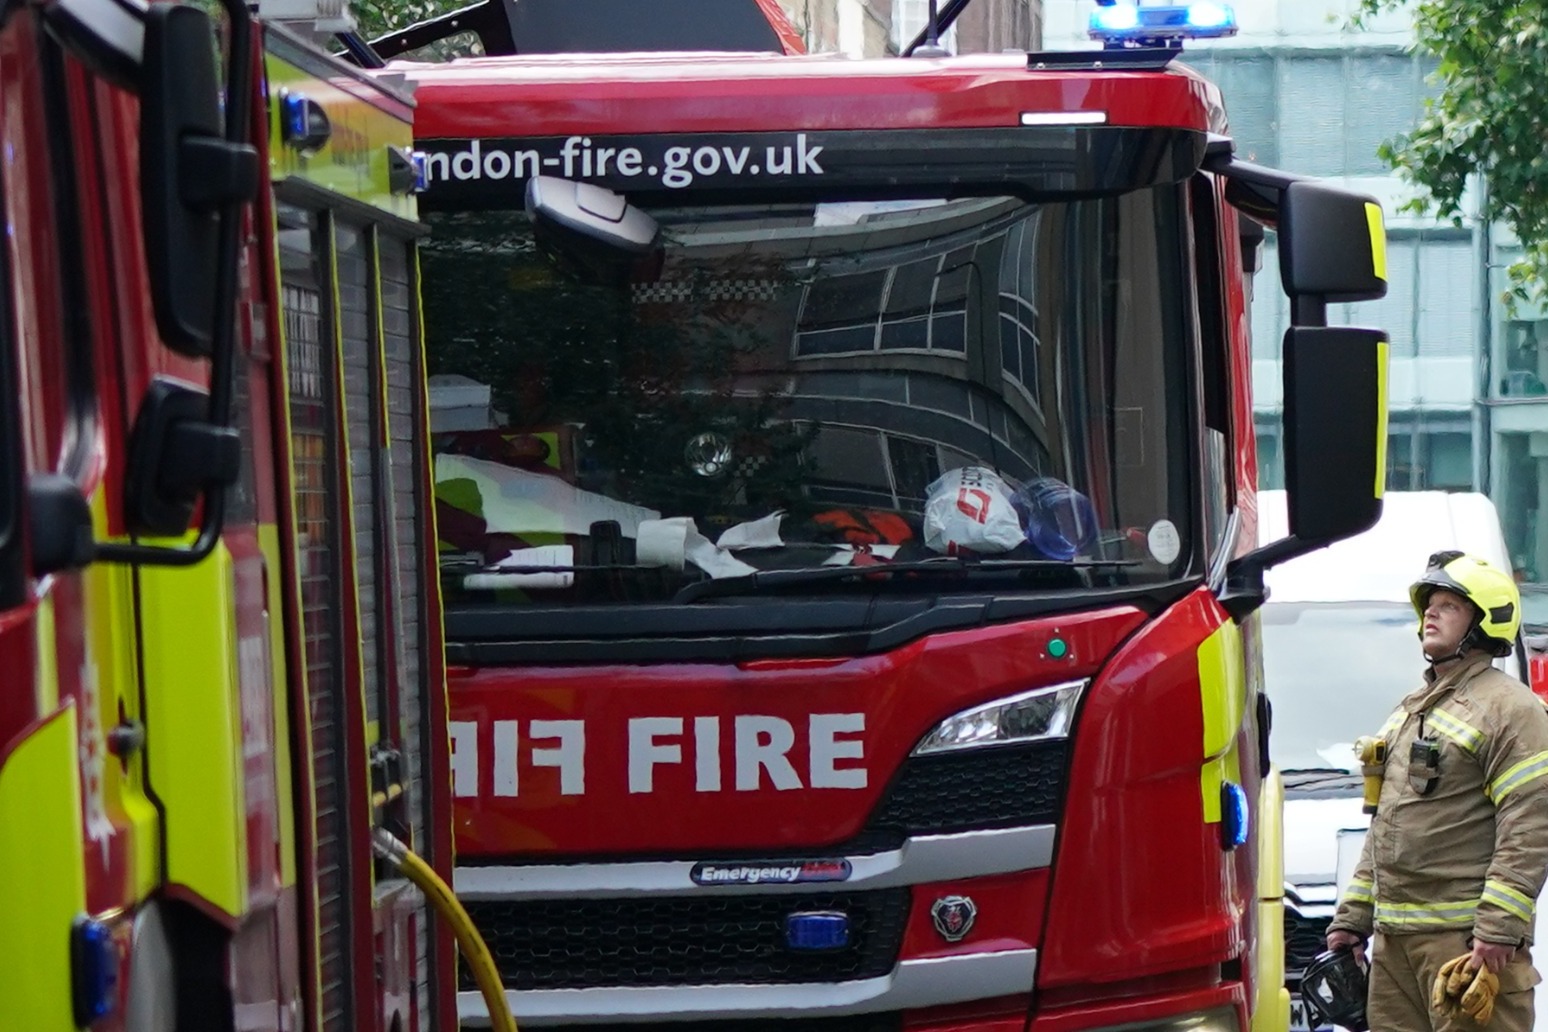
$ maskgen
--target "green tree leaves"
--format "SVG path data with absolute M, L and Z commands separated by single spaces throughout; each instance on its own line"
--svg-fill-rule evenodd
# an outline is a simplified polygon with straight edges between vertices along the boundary
M 1421 0 L 1413 7 L 1419 50 L 1439 59 L 1436 79 L 1441 91 L 1413 132 L 1384 144 L 1381 156 L 1424 191 L 1410 207 L 1461 223 L 1463 197 L 1470 173 L 1481 172 L 1487 184 L 1481 209 L 1484 217 L 1509 227 L 1522 243 L 1523 255 L 1510 267 L 1510 298 L 1548 300 L 1548 118 L 1548 35 L 1543 24 L 1548 15 L 1548 0 Z M 1401 0 L 1363 0 L 1364 16 L 1403 5 Z
M 367 40 L 453 10 L 466 4 L 457 0 L 352 0 L 350 7 L 358 22 L 360 34 Z

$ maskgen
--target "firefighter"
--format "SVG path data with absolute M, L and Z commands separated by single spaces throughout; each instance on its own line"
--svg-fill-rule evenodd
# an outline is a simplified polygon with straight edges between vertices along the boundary
M 1548 871 L 1548 712 L 1524 685 L 1493 667 L 1492 658 L 1511 652 L 1520 621 L 1518 588 L 1511 577 L 1482 560 L 1456 551 L 1432 555 L 1427 571 L 1410 589 L 1428 669 L 1422 686 L 1405 698 L 1379 733 L 1386 746 L 1379 802 L 1357 867 L 1341 899 L 1327 937 L 1329 949 L 1363 952 L 1364 942 L 1375 932 L 1368 1004 L 1370 1026 L 1383 1032 L 1449 1032 L 1489 1024 L 1503 1032 L 1528 1032 L 1533 1026 L 1533 986 L 1540 981 L 1529 952 L 1537 896 Z

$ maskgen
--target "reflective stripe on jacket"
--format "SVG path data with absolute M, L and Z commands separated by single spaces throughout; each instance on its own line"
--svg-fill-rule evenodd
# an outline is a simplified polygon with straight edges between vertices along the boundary
M 1391 934 L 1465 928 L 1482 941 L 1516 944 L 1530 941 L 1536 901 L 1548 872 L 1548 710 L 1524 685 L 1492 667 L 1490 657 L 1474 654 L 1438 680 L 1427 674 L 1424 686 L 1406 698 L 1380 732 L 1387 746 L 1383 786 L 1359 865 L 1345 891 L 1329 930 L 1345 930 L 1368 936 L 1374 927 Z M 1411 755 L 1416 742 L 1433 744 L 1437 757 L 1433 779 L 1427 777 L 1422 756 Z

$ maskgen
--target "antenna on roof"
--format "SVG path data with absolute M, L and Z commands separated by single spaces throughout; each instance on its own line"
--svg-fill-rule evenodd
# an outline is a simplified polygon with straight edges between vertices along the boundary
M 916 56 L 935 57 L 949 56 L 949 52 L 940 46 L 939 37 L 949 29 L 972 0 L 947 0 L 938 13 L 935 0 L 931 0 L 929 7 L 929 16 L 926 27 L 901 51 L 901 56 L 906 57 Z
M 924 41 L 908 50 L 906 56 L 930 58 L 950 57 L 950 52 L 939 44 L 940 22 L 937 6 L 937 0 L 928 0 L 928 13 Z

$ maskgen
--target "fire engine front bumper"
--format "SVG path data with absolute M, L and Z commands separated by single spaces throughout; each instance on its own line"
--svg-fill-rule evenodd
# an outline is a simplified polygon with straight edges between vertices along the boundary
M 841 858 L 849 877 L 835 883 L 764 883 L 709 888 L 694 883 L 692 863 L 674 861 L 458 868 L 456 887 L 502 968 L 512 1009 L 523 1026 L 877 1016 L 879 1020 L 910 1010 L 1010 998 L 1023 1013 L 1031 998 L 1037 967 L 1036 929 L 1040 926 L 1055 833 L 1053 825 L 910 837 L 896 849 Z M 845 918 L 848 948 L 789 947 L 790 918 L 827 914 Z M 489 1024 L 482 998 L 465 979 L 458 998 L 461 1021 L 470 1027 Z M 957 929 L 940 926 L 955 899 L 966 921 Z
M 538 1027 L 566 1024 L 662 1020 L 691 1021 L 763 1018 L 838 1017 L 940 1006 L 1017 995 L 1030 996 L 1036 972 L 1037 950 L 1022 949 L 902 961 L 886 976 L 844 982 L 760 985 L 670 986 L 511 991 L 506 995 L 520 1025 Z M 487 1027 L 490 1021 L 482 999 L 476 991 L 458 993 L 459 1020 L 466 1027 Z

